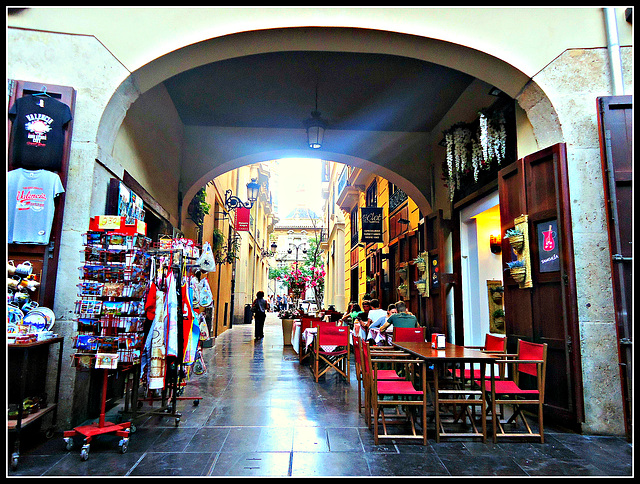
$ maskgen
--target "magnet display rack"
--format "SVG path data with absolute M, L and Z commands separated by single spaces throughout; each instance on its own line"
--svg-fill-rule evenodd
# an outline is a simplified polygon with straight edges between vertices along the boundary
M 112 423 L 105 420 L 108 374 L 111 369 L 136 373 L 144 340 L 144 298 L 148 283 L 148 251 L 151 241 L 134 228 L 125 232 L 105 229 L 86 232 L 84 236 L 84 264 L 80 268 L 80 280 L 76 307 L 78 335 L 74 339 L 74 362 L 77 370 L 101 369 L 103 375 L 99 422 L 77 427 L 62 434 L 68 451 L 72 448 L 74 436 L 84 436 L 84 441 L 81 451 L 81 458 L 87 461 L 92 437 L 104 434 L 114 434 L 121 438 L 119 444 L 121 453 L 126 453 L 131 429 L 131 422 Z

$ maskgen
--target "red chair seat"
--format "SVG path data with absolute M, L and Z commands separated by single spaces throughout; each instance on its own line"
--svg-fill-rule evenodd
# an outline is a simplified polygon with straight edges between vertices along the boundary
M 394 381 L 387 380 L 385 381 L 377 381 L 377 392 L 379 396 L 400 395 L 406 396 L 411 395 L 422 396 L 423 392 L 415 389 L 412 382 L 406 380 Z
M 377 376 L 378 380 L 404 380 L 405 378 L 400 376 L 393 370 L 378 370 L 377 372 Z
M 528 390 L 519 388 L 516 383 L 510 380 L 495 380 L 495 393 L 502 395 L 538 395 L 539 391 L 535 389 Z M 491 392 L 492 381 L 485 381 L 485 392 Z M 481 383 L 479 380 L 475 382 L 479 387 Z

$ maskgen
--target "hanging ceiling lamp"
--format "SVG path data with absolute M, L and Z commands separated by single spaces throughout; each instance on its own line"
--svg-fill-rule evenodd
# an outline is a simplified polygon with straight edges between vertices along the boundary
M 326 122 L 321 118 L 321 114 L 318 110 L 317 103 L 318 95 L 318 87 L 316 83 L 316 97 L 315 110 L 311 112 L 311 118 L 307 119 L 304 123 L 307 133 L 309 147 L 313 149 L 320 149 L 322 146 L 325 128 L 326 128 Z

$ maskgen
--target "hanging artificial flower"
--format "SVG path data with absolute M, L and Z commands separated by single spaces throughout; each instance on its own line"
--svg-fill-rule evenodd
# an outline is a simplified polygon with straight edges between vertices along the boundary
M 449 131 L 445 133 L 446 144 L 446 148 L 447 170 L 448 168 L 447 176 L 450 198 L 451 202 L 453 200 L 455 191 L 455 183 L 453 171 L 453 134 Z

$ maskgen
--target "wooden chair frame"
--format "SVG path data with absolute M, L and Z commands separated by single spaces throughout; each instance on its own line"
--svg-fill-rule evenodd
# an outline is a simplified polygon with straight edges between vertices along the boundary
M 493 431 L 493 439 L 494 443 L 500 438 L 506 437 L 517 438 L 539 438 L 541 443 L 544 443 L 543 416 L 547 354 L 547 344 L 530 343 L 523 340 L 518 340 L 517 354 L 505 354 L 505 359 L 495 361 L 501 365 L 514 367 L 512 380 L 494 380 L 485 382 L 486 387 L 490 387 L 490 401 Z M 522 405 L 538 405 L 538 433 L 534 432 L 530 426 L 522 410 Z M 520 383 L 521 372 L 536 377 L 536 390 L 528 390 L 521 388 Z M 497 409 L 497 405 L 513 405 L 513 415 L 505 422 L 501 421 Z M 520 416 L 528 432 L 506 432 L 503 425 L 515 423 Z M 533 352 L 538 353 L 542 357 L 533 359 L 528 357 Z M 516 359 L 507 359 L 514 356 Z
M 313 346 L 313 365 L 312 369 L 316 383 L 319 378 L 333 368 L 335 370 L 349 381 L 350 377 L 350 353 L 349 328 L 345 326 L 336 326 L 335 323 L 318 324 L 318 331 L 314 339 Z M 334 345 L 338 347 L 333 351 L 326 351 L 322 349 L 322 345 Z M 324 368 L 320 369 L 320 363 L 325 364 Z
M 420 370 L 422 390 L 416 389 L 413 382 L 407 379 L 389 381 L 380 379 L 378 375 L 378 364 L 383 362 L 388 363 L 388 357 L 379 354 L 372 358 L 373 354 L 369 350 L 369 345 L 366 341 L 361 346 L 363 357 L 363 380 L 365 384 L 365 393 L 369 399 L 371 407 L 370 413 L 373 419 L 374 441 L 377 446 L 380 439 L 421 439 L 423 446 L 427 444 L 427 423 L 426 372 Z M 411 434 L 389 434 L 387 428 L 387 424 L 400 423 L 405 424 L 409 421 L 411 428 Z M 383 408 L 393 406 L 396 410 L 400 407 L 405 408 L 405 414 L 401 420 L 388 421 Z M 393 359 L 393 363 L 409 364 L 421 367 L 425 364 L 424 360 L 400 356 Z M 420 436 L 416 431 L 416 421 L 412 409 L 421 408 L 421 419 L 422 433 Z M 420 396 L 420 400 L 404 400 L 399 397 L 415 397 Z M 382 434 L 380 430 L 380 424 L 382 424 Z M 393 417 L 398 417 L 397 413 Z

